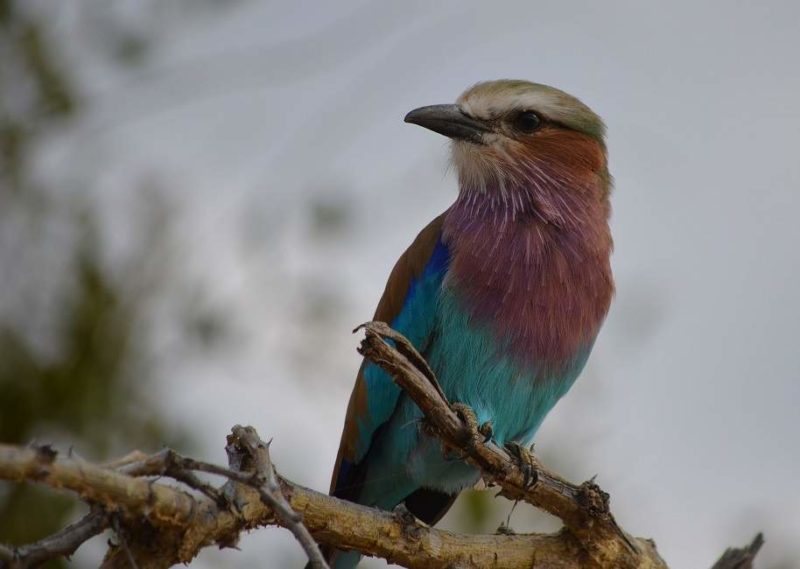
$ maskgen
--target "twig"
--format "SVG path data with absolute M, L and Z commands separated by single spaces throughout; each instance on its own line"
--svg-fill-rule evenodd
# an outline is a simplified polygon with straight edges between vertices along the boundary
M 363 329 L 368 330 L 377 334 L 394 342 L 394 346 L 402 355 L 406 357 L 413 366 L 424 375 L 443 400 L 447 399 L 440 385 L 428 363 L 407 338 L 393 329 L 386 323 L 378 321 L 374 321 L 361 324 L 352 331 L 354 333 Z
M 150 456 L 138 450 L 135 450 L 118 459 L 104 463 L 103 466 L 117 470 L 121 470 L 130 465 L 148 459 Z M 72 456 L 72 449 L 70 449 L 70 456 Z
M 720 558 L 711 569 L 752 569 L 754 558 L 764 544 L 763 533 L 758 533 L 750 544 L 743 548 L 730 548 L 726 550 Z
M 584 549 L 589 558 L 599 566 L 626 568 L 641 568 L 643 556 L 639 548 L 640 540 L 635 540 L 620 529 L 608 507 L 608 496 L 591 480 L 577 486 L 546 470 L 533 455 L 527 456 L 529 465 L 522 464 L 482 435 L 473 416 L 463 417 L 465 406 L 459 404 L 456 411 L 445 398 L 435 379 L 417 369 L 410 359 L 384 339 L 389 338 L 397 345 L 409 343 L 400 341 L 401 336 L 382 322 L 362 324 L 366 334 L 359 350 L 362 355 L 387 371 L 404 391 L 414 400 L 425 416 L 430 433 L 440 438 L 449 448 L 462 451 L 466 460 L 480 469 L 487 482 L 499 485 L 502 489 L 501 494 L 513 500 L 523 500 L 560 518 Z M 657 557 L 652 559 L 652 567 L 666 567 L 664 561 Z M 533 470 L 535 483 L 530 485 L 531 474 L 525 472 L 525 465 Z M 413 360 L 421 358 L 418 354 L 411 354 Z
M 125 459 L 131 455 L 105 465 L 123 474 L 137 477 L 144 476 L 159 476 L 163 475 L 166 469 L 170 454 L 175 452 L 168 448 L 165 448 L 160 451 L 151 455 L 144 455 L 140 457 L 137 455 L 136 460 L 129 461 Z
M 0 544 L 0 567 L 7 567 L 11 569 L 35 566 L 57 557 L 70 556 L 83 543 L 101 532 L 108 527 L 108 519 L 105 512 L 94 506 L 88 514 L 54 534 L 36 542 L 13 548 Z
M 115 515 L 112 515 L 112 522 L 111 524 L 114 531 L 126 556 L 131 569 L 139 569 L 129 546 L 128 545 L 127 540 L 124 534 L 124 530 L 119 522 L 119 518 Z
M 262 441 L 253 427 L 242 427 L 238 425 L 233 428 L 228 441 L 229 461 L 235 469 L 228 469 L 212 464 L 184 457 L 169 449 L 143 459 L 137 456 L 137 461 L 120 461 L 127 473 L 137 475 L 163 475 L 168 476 L 200 491 L 215 502 L 221 508 L 227 508 L 230 504 L 227 498 L 217 490 L 194 475 L 192 471 L 199 471 L 222 476 L 239 483 L 248 485 L 257 490 L 262 501 L 273 509 L 284 527 L 290 530 L 303 548 L 314 569 L 329 569 L 314 539 L 302 523 L 302 518 L 293 510 L 282 494 L 269 454 L 269 444 Z M 252 462 L 253 472 L 244 472 L 243 468 Z M 244 461 L 244 457 L 253 457 L 251 461 Z
M 251 485 L 250 474 L 192 461 L 204 471 L 232 478 L 239 482 L 236 499 L 243 504 L 239 512 L 219 509 L 215 503 L 203 496 L 191 496 L 177 488 L 165 484 L 127 475 L 81 461 L 67 458 L 56 458 L 43 462 L 33 449 L 0 445 L 0 479 L 33 481 L 73 492 L 99 503 L 109 510 L 124 512 L 127 520 L 146 520 L 157 529 L 159 567 L 188 562 L 204 547 L 215 544 L 231 545 L 243 529 L 278 523 L 274 511 L 264 503 Z M 542 567 L 548 564 L 568 569 L 584 568 L 584 555 L 572 538 L 562 535 L 466 535 L 430 528 L 418 522 L 408 523 L 390 513 L 347 502 L 294 484 L 278 476 L 277 480 L 293 510 L 301 515 L 304 523 L 316 540 L 340 549 L 351 549 L 388 559 L 412 569 L 443 569 L 455 567 L 503 567 L 507 569 L 529 569 L 535 558 Z M 126 536 L 133 554 L 142 569 L 152 566 L 139 553 L 153 555 L 153 550 L 139 550 L 136 531 L 129 529 Z M 117 562 L 107 560 L 103 567 L 129 567 L 125 552 L 119 548 L 109 553 L 120 557 Z M 257 499 L 249 500 L 244 490 L 256 493 Z
M 186 459 L 171 449 L 165 448 L 155 454 L 148 456 L 135 451 L 122 459 L 107 464 L 119 472 L 133 476 L 167 476 L 188 486 L 200 492 L 212 500 L 221 508 L 226 508 L 230 505 L 228 499 L 214 487 L 200 479 L 182 464 Z
M 257 487 L 262 499 L 275 511 L 283 526 L 290 530 L 303 548 L 311 564 L 314 569 L 328 569 L 328 565 L 322 555 L 321 551 L 306 527 L 302 524 L 302 517 L 294 511 L 282 493 L 269 452 L 270 443 L 264 443 L 252 427 L 244 427 L 237 425 L 232 430 L 232 434 L 229 438 L 228 448 L 235 446 L 243 447 L 247 454 L 254 458 L 255 473 L 259 482 L 262 478 L 266 482 Z
M 226 497 L 215 488 L 197 477 L 193 472 L 189 471 L 181 465 L 181 461 L 182 457 L 170 449 L 164 454 L 165 460 L 164 468 L 161 474 L 168 476 L 189 486 L 190 487 L 199 491 L 215 502 L 220 508 L 224 509 L 229 506 L 229 502 Z

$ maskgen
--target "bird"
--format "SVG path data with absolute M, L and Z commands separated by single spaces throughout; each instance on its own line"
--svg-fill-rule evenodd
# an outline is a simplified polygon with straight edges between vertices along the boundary
M 569 390 L 584 367 L 609 308 L 615 290 L 610 261 L 613 246 L 609 225 L 612 179 L 607 166 L 606 128 L 601 118 L 577 98 L 557 88 L 527 81 L 505 79 L 478 83 L 464 91 L 453 104 L 425 106 L 408 112 L 405 121 L 451 138 L 451 161 L 458 179 L 458 193 L 452 205 L 426 225 L 395 264 L 372 320 L 385 322 L 405 336 L 427 360 L 448 400 L 470 407 L 479 424 L 489 426 L 492 440 L 499 445 L 527 445 L 552 407 Z M 442 449 L 442 444 L 421 429 L 422 412 L 379 366 L 365 360 L 361 364 L 348 406 L 330 489 L 331 496 L 390 511 L 402 507 L 426 524 L 435 525 L 448 510 L 460 492 L 475 485 L 481 476 L 475 467 Z M 326 549 L 326 558 L 334 569 L 355 568 L 361 557 L 357 552 Z

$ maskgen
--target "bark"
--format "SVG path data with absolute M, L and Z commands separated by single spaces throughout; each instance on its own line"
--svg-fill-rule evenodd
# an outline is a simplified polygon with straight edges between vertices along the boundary
M 667 565 L 659 555 L 652 540 L 632 537 L 617 524 L 609 508 L 609 496 L 592 481 L 575 485 L 547 469 L 529 450 L 520 447 L 500 448 L 491 441 L 491 425 L 478 425 L 470 408 L 448 402 L 426 362 L 406 339 L 382 323 L 367 323 L 360 353 L 386 370 L 424 412 L 426 432 L 441 439 L 444 452 L 456 452 L 481 470 L 485 483 L 500 487 L 502 495 L 531 504 L 562 519 L 564 528 L 555 534 L 497 535 L 468 535 L 430 528 L 407 514 L 386 512 L 337 499 L 296 484 L 278 475 L 270 459 L 269 447 L 251 427 L 235 426 L 227 439 L 228 467 L 216 465 L 183 456 L 168 448 L 150 456 L 136 451 L 117 461 L 99 466 L 70 456 L 61 456 L 48 446 L 17 447 L 0 445 L 0 480 L 34 482 L 73 493 L 92 508 L 88 516 L 50 537 L 23 547 L 0 546 L 0 568 L 31 567 L 53 557 L 69 555 L 87 539 L 110 527 L 115 535 L 101 567 L 106 568 L 159 569 L 190 562 L 204 546 L 235 547 L 242 532 L 261 526 L 278 525 L 289 528 L 315 568 L 327 568 L 317 543 L 380 557 L 409 568 L 441 568 L 666 569 Z M 749 547 L 727 550 L 712 569 L 749 569 L 764 540 L 759 534 Z M 198 471 L 222 477 L 227 481 L 218 488 L 197 476 Z

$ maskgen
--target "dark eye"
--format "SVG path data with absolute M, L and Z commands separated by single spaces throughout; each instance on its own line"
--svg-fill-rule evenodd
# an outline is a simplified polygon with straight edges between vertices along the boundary
M 541 119 L 534 111 L 523 111 L 518 113 L 517 113 L 513 120 L 513 124 L 516 130 L 525 133 L 530 133 L 536 130 L 541 125 Z

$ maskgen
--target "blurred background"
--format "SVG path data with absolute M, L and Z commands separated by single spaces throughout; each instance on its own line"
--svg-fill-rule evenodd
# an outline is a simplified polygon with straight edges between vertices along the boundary
M 537 434 L 537 450 L 544 460 L 575 482 L 596 475 L 623 527 L 637 535 L 652 536 L 671 567 L 709 567 L 726 546 L 743 544 L 761 529 L 768 539 L 758 566 L 777 569 L 800 566 L 799 410 L 800 234 L 800 110 L 800 9 L 795 2 L 437 2 L 258 2 L 247 0 L 0 0 L 0 442 L 47 440 L 96 461 L 167 444 L 208 460 L 224 462 L 224 438 L 232 424 L 253 424 L 272 446 L 280 472 L 303 485 L 326 491 L 358 359 L 352 327 L 370 318 L 392 264 L 421 228 L 455 198 L 445 139 L 401 122 L 408 109 L 449 101 L 478 80 L 512 77 L 552 84 L 579 96 L 608 121 L 611 169 L 616 178 L 613 224 L 618 295 L 585 374 Z M 73 499 L 0 482 L 0 542 L 23 543 L 44 536 L 81 514 Z M 204 550 L 196 567 L 300 567 L 303 553 L 287 532 L 269 527 L 247 535 L 237 551 Z M 442 525 L 463 531 L 493 532 L 510 511 L 510 503 L 476 491 L 462 497 Z M 510 519 L 516 531 L 550 531 L 554 521 L 520 506 Z M 82 547 L 66 566 L 95 567 L 105 548 L 101 537 Z

